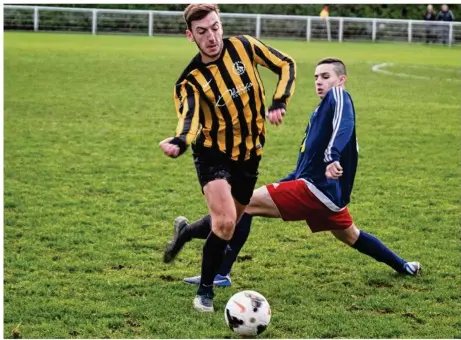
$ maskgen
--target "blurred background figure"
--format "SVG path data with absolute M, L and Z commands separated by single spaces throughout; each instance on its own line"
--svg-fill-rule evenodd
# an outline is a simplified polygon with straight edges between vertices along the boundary
M 451 10 L 449 10 L 448 5 L 445 4 L 441 6 L 441 10 L 438 14 L 436 18 L 437 21 L 451 22 L 454 21 L 454 16 Z M 440 38 L 441 38 L 443 44 L 446 44 L 449 40 L 449 26 L 448 24 L 444 24 L 441 28 L 441 34 Z
M 436 21 L 436 15 L 433 9 L 433 5 L 427 5 L 427 10 L 424 16 L 424 20 L 426 21 L 426 30 L 425 28 L 426 34 L 426 41 L 427 45 L 430 42 L 435 43 L 436 41 L 436 31 L 435 26 L 432 22 Z
M 330 23 L 328 19 L 329 17 L 329 10 L 328 6 L 324 6 L 321 12 L 320 11 L 320 16 L 323 21 L 325 21 L 327 33 L 328 41 L 331 41 L 331 34 Z
M 329 15 L 329 11 L 328 6 L 324 6 L 324 7 L 321 12 L 320 15 L 320 17 L 324 20 L 326 20 L 327 19 Z

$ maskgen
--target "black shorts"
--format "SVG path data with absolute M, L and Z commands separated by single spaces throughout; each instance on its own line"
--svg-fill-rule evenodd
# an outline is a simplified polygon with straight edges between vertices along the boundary
M 217 179 L 224 179 L 230 184 L 232 195 L 236 201 L 243 205 L 249 204 L 251 198 L 258 178 L 258 169 L 261 156 L 253 157 L 246 161 L 240 162 L 231 159 L 225 154 L 219 151 L 205 147 L 199 147 L 195 146 L 193 149 L 193 157 L 199 181 L 203 191 L 203 187 L 208 183 Z

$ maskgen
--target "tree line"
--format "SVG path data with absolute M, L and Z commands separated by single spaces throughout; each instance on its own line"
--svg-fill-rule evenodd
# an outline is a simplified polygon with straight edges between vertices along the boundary
M 380 18 L 422 20 L 427 6 L 422 4 L 333 4 L 328 6 L 330 16 L 345 17 Z M 320 4 L 220 4 L 220 12 L 234 13 L 282 14 L 318 16 L 324 5 Z M 182 11 L 187 6 L 184 4 L 70 4 L 54 5 L 43 5 L 46 6 L 53 6 L 91 8 L 126 9 Z M 449 5 L 449 9 L 454 13 L 455 21 L 460 21 L 461 17 L 461 5 Z M 440 10 L 440 5 L 437 4 L 433 6 L 436 13 Z

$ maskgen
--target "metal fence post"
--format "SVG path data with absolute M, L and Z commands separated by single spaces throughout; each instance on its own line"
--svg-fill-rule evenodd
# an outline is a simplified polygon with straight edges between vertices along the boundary
M 341 42 L 343 41 L 343 26 L 344 18 L 341 17 L 339 21 L 339 28 L 338 37 L 338 41 Z
M 409 20 L 408 25 L 408 42 L 411 43 L 412 41 L 412 20 Z
M 153 36 L 153 14 L 155 14 L 151 11 L 149 11 L 148 24 L 148 36 Z
M 256 17 L 256 34 L 255 34 L 257 39 L 260 39 L 261 27 L 261 15 L 258 14 Z
M 307 18 L 306 38 L 306 39 L 309 43 L 311 39 L 311 18 L 309 15 Z
M 372 24 L 372 41 L 374 42 L 376 41 L 377 25 L 377 19 L 373 19 Z
M 38 31 L 39 27 L 39 7 L 37 6 L 35 7 L 34 8 L 34 31 Z
M 95 9 L 93 10 L 92 23 L 92 33 L 94 36 L 97 32 L 97 10 Z
M 450 47 L 453 45 L 453 22 L 450 22 L 449 25 L 449 34 L 448 41 L 449 39 L 448 43 Z

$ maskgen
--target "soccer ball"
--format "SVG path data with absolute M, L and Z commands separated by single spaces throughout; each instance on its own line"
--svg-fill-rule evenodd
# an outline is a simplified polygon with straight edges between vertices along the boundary
M 232 296 L 227 303 L 225 309 L 225 320 L 228 327 L 238 334 L 246 336 L 252 336 L 260 334 L 268 327 L 271 317 L 271 311 L 269 303 L 263 295 L 255 291 L 247 290 L 236 293 Z

